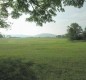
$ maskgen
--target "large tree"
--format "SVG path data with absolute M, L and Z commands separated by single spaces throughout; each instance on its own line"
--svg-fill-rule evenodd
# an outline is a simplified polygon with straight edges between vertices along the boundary
M 80 27 L 78 23 L 73 23 L 69 26 L 68 27 L 68 36 L 70 40 L 81 40 L 83 35 L 82 36 L 83 31 L 81 27 L 81 25 Z
M 42 26 L 43 23 L 55 21 L 51 18 L 54 16 L 56 16 L 56 12 L 59 11 L 63 12 L 64 10 L 64 6 L 73 6 L 79 8 L 81 8 L 83 5 L 85 1 L 86 0 L 0 0 L 0 27 L 5 27 L 9 26 L 7 25 L 7 21 L 6 23 L 5 21 L 10 14 L 12 18 L 18 18 L 23 14 L 27 14 L 27 16 L 26 20 L 29 21 L 34 22 L 39 25 Z
M 83 32 L 83 39 L 86 40 L 86 26 Z

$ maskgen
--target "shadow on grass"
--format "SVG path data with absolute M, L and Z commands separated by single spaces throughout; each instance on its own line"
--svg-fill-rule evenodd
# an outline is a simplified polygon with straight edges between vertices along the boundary
M 34 63 L 30 62 L 25 62 L 20 59 L 16 59 L 8 58 L 6 59 L 0 59 L 0 80 L 38 80 L 36 75 L 33 69 L 32 68 L 32 67 Z

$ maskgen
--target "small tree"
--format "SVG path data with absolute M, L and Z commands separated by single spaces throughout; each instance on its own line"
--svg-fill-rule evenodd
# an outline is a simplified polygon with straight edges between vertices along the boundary
M 77 23 L 73 23 L 69 26 L 68 27 L 68 36 L 70 40 L 78 40 L 82 39 L 82 35 L 83 29 L 82 31 L 81 25 L 80 27 Z

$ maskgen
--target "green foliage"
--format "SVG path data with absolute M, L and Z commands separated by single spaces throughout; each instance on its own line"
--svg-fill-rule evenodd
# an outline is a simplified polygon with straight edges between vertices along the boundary
M 71 40 L 86 40 L 86 27 L 84 30 L 80 27 L 82 26 L 80 26 L 76 23 L 72 23 L 69 27 L 68 25 L 68 35 L 67 33 L 68 36 L 67 37 Z
M 11 59 L 7 58 L 9 59 L 0 59 L 0 80 L 37 80 L 36 74 L 35 73 L 31 68 L 33 64 L 33 63 L 30 62 L 26 63 L 22 61 L 19 59 Z
M 7 24 L 6 20 L 8 16 L 8 14 L 7 7 L 5 3 L 3 4 L 1 4 L 5 1 L 0 0 L 0 28 L 5 28 L 9 26 L 9 24 Z
M 6 17 L 11 14 L 12 18 L 17 18 L 21 16 L 23 14 L 29 14 L 29 17 L 26 18 L 26 21 L 36 22 L 36 24 L 41 26 L 44 24 L 42 23 L 50 22 L 54 21 L 52 17 L 55 16 L 56 16 L 56 12 L 59 11 L 64 12 L 64 7 L 62 6 L 72 6 L 80 8 L 82 7 L 85 1 L 86 0 L 3 0 L 5 1 L 1 0 L 0 1 L 0 14 L 1 14 Z M 9 8 L 10 9 L 12 9 L 11 13 L 8 13 Z M 0 25 L 3 27 L 1 24 Z M 0 18 L 1 20 L 1 16 Z
M 83 37 L 85 41 L 86 39 L 86 27 L 83 32 Z
M 0 28 L 6 28 L 10 26 L 4 19 L 0 19 Z
M 68 36 L 70 40 L 81 40 L 82 39 L 82 35 L 83 29 L 82 31 L 81 25 L 80 27 L 77 23 L 73 23 L 69 26 L 68 27 Z

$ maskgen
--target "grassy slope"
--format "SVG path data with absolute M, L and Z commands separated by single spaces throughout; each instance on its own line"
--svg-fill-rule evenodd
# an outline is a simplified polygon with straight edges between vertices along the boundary
M 40 64 L 44 64 L 41 67 L 41 71 L 39 75 L 42 77 L 39 79 L 46 80 L 58 80 L 56 79 L 63 80 L 85 80 L 86 78 L 86 42 L 72 42 L 68 41 L 65 39 L 46 38 L 30 38 L 28 39 L 0 39 L 0 56 L 3 57 L 10 57 L 25 58 L 25 60 L 29 60 L 34 61 L 34 62 Z

